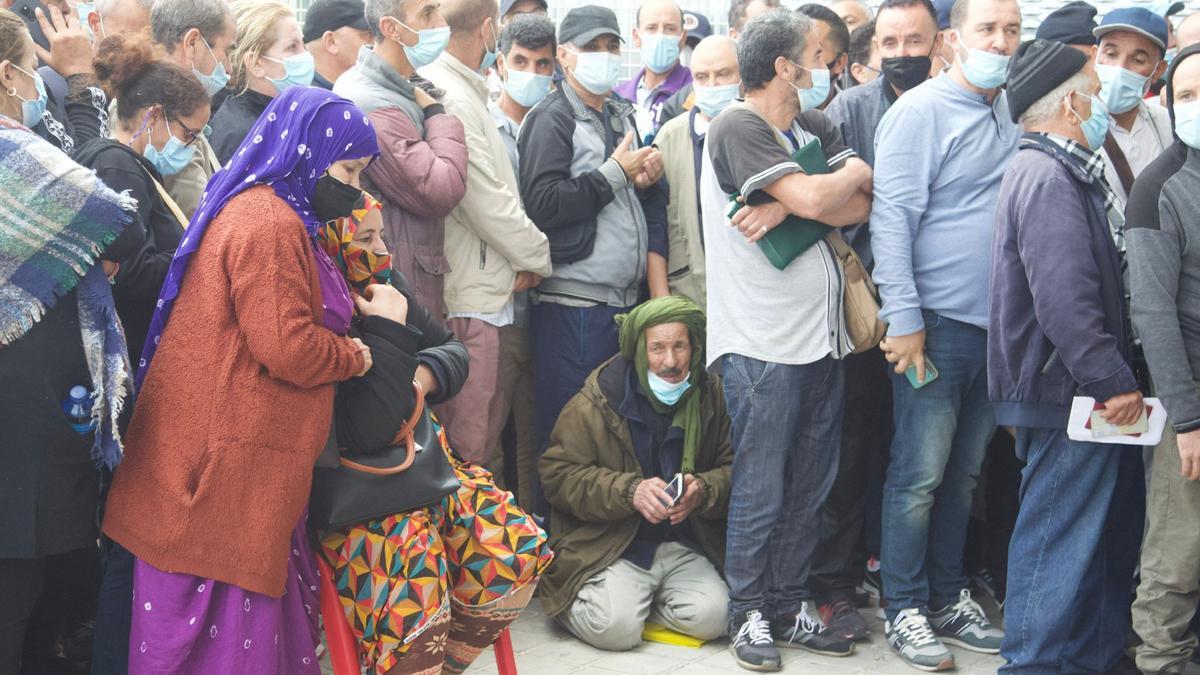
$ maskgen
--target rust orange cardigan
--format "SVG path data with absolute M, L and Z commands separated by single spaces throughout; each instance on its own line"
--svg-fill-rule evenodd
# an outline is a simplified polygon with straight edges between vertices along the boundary
M 161 570 L 211 578 L 275 597 L 283 595 L 290 535 L 308 501 L 313 464 L 326 442 L 331 422 L 334 383 L 356 376 L 364 362 L 351 340 L 321 327 L 322 302 L 314 255 L 301 219 L 267 186 L 259 186 L 238 195 L 213 219 L 193 260 L 137 402 L 126 440 L 126 457 L 116 471 L 103 525 L 104 532 L 144 561 Z

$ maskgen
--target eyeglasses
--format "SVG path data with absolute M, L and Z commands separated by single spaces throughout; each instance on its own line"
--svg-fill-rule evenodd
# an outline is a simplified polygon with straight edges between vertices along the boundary
M 200 130 L 194 130 L 190 128 L 178 118 L 173 116 L 168 116 L 169 120 L 174 122 L 180 126 L 184 131 L 187 139 L 185 146 L 192 146 L 202 135 L 206 138 L 211 135 L 211 127 L 207 124 Z

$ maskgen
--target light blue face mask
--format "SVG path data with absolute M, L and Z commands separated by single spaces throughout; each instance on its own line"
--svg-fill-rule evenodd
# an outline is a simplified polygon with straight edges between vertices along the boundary
M 226 87 L 230 78 L 224 66 L 216 57 L 207 41 L 201 35 L 201 38 L 209 52 L 215 64 L 211 74 L 206 75 L 196 69 L 193 58 L 192 68 L 194 76 L 199 80 L 210 98 Z
M 740 84 L 736 83 L 728 85 L 706 86 L 694 86 L 695 103 L 702 113 L 710 117 L 715 117 L 731 104 L 739 94 Z
M 308 87 L 312 84 L 315 73 L 315 63 L 314 58 L 309 52 L 303 52 L 281 59 L 270 57 L 263 58 L 284 65 L 285 75 L 281 79 L 267 78 L 277 90 L 277 94 L 281 94 L 287 89 L 294 86 Z
M 658 401 L 665 405 L 671 406 L 676 404 L 691 387 L 690 378 L 686 376 L 680 383 L 671 383 L 659 377 L 654 372 L 647 370 L 647 380 L 652 393 Z
M 95 42 L 95 36 L 88 22 L 88 18 L 91 13 L 96 11 L 95 2 L 84 2 L 75 4 L 75 8 L 79 18 L 80 25 L 88 35 L 90 41 Z
M 808 69 L 794 62 L 790 62 L 796 67 L 811 73 L 812 85 L 808 88 L 801 88 L 792 83 L 793 88 L 797 90 L 802 110 L 816 110 L 828 97 L 831 81 L 829 69 Z
M 18 94 L 13 93 L 22 103 L 22 123 L 27 127 L 32 128 L 40 122 L 46 109 L 47 103 L 47 91 L 43 79 L 39 73 L 31 73 L 15 65 L 12 66 L 33 80 L 38 94 L 37 99 L 26 99 Z
M 1114 114 L 1121 114 L 1134 108 L 1141 100 L 1147 89 L 1148 78 L 1142 76 L 1120 67 L 1096 63 L 1095 68 L 1101 83 L 1101 90 L 1100 95 L 1104 100 L 1109 111 Z
M 481 72 L 485 71 L 495 65 L 497 60 L 499 43 L 493 26 L 491 29 L 493 40 L 493 45 L 490 50 L 486 50 L 482 58 L 479 70 Z
M 1087 119 L 1083 119 L 1072 108 L 1072 112 L 1082 121 L 1081 127 L 1084 133 L 1089 148 L 1094 151 L 1098 150 L 1103 147 L 1109 128 L 1108 110 L 1102 99 L 1097 96 L 1090 96 L 1091 102 L 1091 113 Z
M 993 89 L 1003 84 L 1006 78 L 1010 57 L 972 48 L 967 48 L 968 55 L 962 62 L 962 66 L 965 77 L 970 84 L 981 89 Z
M 655 73 L 659 74 L 667 72 L 678 63 L 680 55 L 680 36 L 675 36 L 659 33 L 641 34 L 642 47 L 640 52 L 642 61 L 646 68 Z
M 143 155 L 162 176 L 170 176 L 178 173 L 190 163 L 195 153 L 195 148 L 180 141 L 171 131 L 169 122 L 167 124 L 168 140 L 164 145 L 162 150 L 156 149 L 152 138 L 153 128 L 149 123 L 154 112 L 152 108 L 145 117 L 142 128 L 131 139 L 136 139 L 145 132 L 149 137 Z
M 575 77 L 584 88 L 591 93 L 598 96 L 604 95 L 611 91 L 618 81 L 620 73 L 620 59 L 618 55 L 607 52 L 576 52 L 577 56 L 576 65 L 572 70 Z
M 1200 100 L 1187 103 L 1174 105 L 1175 131 L 1182 142 L 1191 148 L 1200 150 Z
M 400 26 L 418 36 L 418 43 L 413 46 L 408 46 L 398 40 L 397 41 L 403 48 L 410 65 L 415 69 L 421 68 L 433 62 L 445 49 L 449 41 L 451 32 L 448 26 L 426 29 L 418 31 L 392 17 Z
M 504 90 L 515 102 L 526 108 L 531 108 L 543 99 L 549 92 L 553 81 L 551 76 L 522 71 L 507 70 L 507 80 L 504 85 Z

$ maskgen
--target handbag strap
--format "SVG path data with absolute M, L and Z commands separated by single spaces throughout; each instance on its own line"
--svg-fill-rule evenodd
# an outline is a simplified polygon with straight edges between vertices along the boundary
M 408 469 L 415 462 L 416 446 L 414 436 L 415 429 L 423 417 L 425 410 L 425 391 L 418 381 L 414 380 L 412 384 L 414 392 L 415 402 L 412 414 L 400 429 L 392 441 L 392 445 L 399 445 L 403 443 L 406 447 L 405 460 L 400 464 L 390 467 L 374 467 L 347 459 L 343 454 L 339 459 L 341 466 L 369 474 L 382 476 L 398 474 Z

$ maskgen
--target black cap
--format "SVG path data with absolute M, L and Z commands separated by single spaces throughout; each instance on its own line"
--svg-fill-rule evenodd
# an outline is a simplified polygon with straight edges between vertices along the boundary
M 369 25 L 365 16 L 364 0 L 316 0 L 306 12 L 303 30 L 303 40 L 306 44 L 320 38 L 326 31 L 334 31 L 344 27 L 349 27 L 360 30 L 369 30 Z
M 1098 41 L 1093 32 L 1097 26 L 1096 19 L 1097 9 L 1089 3 L 1078 0 L 1060 7 L 1045 17 L 1036 32 L 1036 38 L 1058 42 L 1070 45 L 1096 45 Z
M 519 0 L 501 0 L 499 4 L 499 13 L 502 18 L 510 12 L 512 8 Z M 547 0 L 536 0 L 541 6 L 544 11 L 549 9 Z
M 558 29 L 558 40 L 559 44 L 570 43 L 580 48 L 597 37 L 610 34 L 616 36 L 620 39 L 621 35 L 619 24 L 616 15 L 610 8 L 598 5 L 588 5 L 571 9 L 563 18 Z
M 1006 93 L 1012 121 L 1017 122 L 1022 114 L 1035 103 L 1084 68 L 1089 58 L 1081 51 L 1069 47 L 1062 43 L 1041 39 L 1035 39 L 1021 44 L 1011 59 L 1007 79 Z

